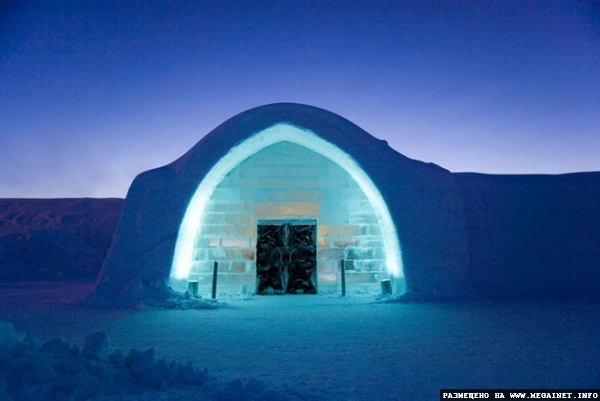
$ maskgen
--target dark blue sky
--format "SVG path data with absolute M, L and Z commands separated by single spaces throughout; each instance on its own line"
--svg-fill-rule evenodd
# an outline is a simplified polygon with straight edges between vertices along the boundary
M 0 197 L 37 197 L 124 196 L 135 174 L 173 161 L 219 124 L 235 114 L 262 104 L 286 101 L 315 105 L 344 116 L 408 157 L 439 164 L 449 170 L 497 173 L 559 173 L 600 169 L 600 4 L 592 1 L 381 1 L 377 2 L 357 1 L 118 1 L 6 1 L 0 9 Z

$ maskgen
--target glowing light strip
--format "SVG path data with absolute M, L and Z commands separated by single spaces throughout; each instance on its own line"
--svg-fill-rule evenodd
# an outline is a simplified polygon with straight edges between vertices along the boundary
M 266 147 L 279 142 L 288 141 L 302 146 L 326 157 L 350 174 L 365 194 L 373 207 L 382 231 L 386 258 L 386 269 L 394 278 L 398 279 L 403 277 L 401 253 L 396 229 L 388 209 L 379 191 L 369 177 L 356 162 L 352 157 L 334 145 L 318 136 L 310 130 L 303 129 L 284 123 L 279 123 L 259 132 L 234 147 L 214 165 L 202 181 L 195 192 L 188 206 L 179 229 L 172 265 L 170 277 L 170 285 L 174 288 L 182 286 L 177 283 L 187 278 L 192 267 L 194 246 L 195 239 L 201 224 L 201 219 L 208 203 L 215 189 L 227 174 L 240 163 Z

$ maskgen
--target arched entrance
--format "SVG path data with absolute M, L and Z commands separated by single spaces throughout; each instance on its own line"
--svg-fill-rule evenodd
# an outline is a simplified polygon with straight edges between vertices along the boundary
M 179 230 L 169 282 L 173 289 L 185 290 L 189 279 L 199 280 L 201 293 L 209 293 L 213 262 L 219 262 L 219 291 L 237 292 L 243 284 L 249 291 L 281 293 L 291 287 L 296 292 L 339 292 L 339 262 L 344 258 L 348 270 L 346 277 L 350 291 L 379 292 L 379 279 L 390 278 L 398 282 L 403 280 L 399 241 L 387 206 L 373 182 L 351 156 L 312 132 L 289 124 L 280 123 L 263 130 L 235 146 L 214 165 L 199 185 L 188 206 Z M 300 232 L 304 233 L 301 242 L 293 237 Z M 297 282 L 304 281 L 304 285 L 294 285 L 292 275 Z M 262 249 L 270 241 L 272 249 Z M 314 267 L 309 261 L 314 257 Z

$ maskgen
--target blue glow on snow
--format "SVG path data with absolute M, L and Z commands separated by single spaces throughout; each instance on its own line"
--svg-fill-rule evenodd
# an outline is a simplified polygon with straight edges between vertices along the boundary
M 187 279 L 192 268 L 195 238 L 199 231 L 203 215 L 209 201 L 215 189 L 227 174 L 234 168 L 249 157 L 270 145 L 284 141 L 292 142 L 324 156 L 341 167 L 355 180 L 371 204 L 377 217 L 382 233 L 386 257 L 386 264 L 387 272 L 399 282 L 403 279 L 403 273 L 400 247 L 396 229 L 386 204 L 377 188 L 369 177 L 352 157 L 334 145 L 308 130 L 284 123 L 279 123 L 257 133 L 234 147 L 212 167 L 200 184 L 194 194 L 187 208 L 178 233 L 169 282 L 172 288 L 184 291 L 187 287 Z

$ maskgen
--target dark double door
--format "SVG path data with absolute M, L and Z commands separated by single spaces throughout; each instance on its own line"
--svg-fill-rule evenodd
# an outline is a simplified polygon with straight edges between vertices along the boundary
M 285 222 L 272 222 L 258 223 L 257 232 L 257 256 L 256 260 L 257 280 L 257 294 L 267 295 L 274 294 L 317 294 L 316 271 L 316 224 L 312 223 L 287 221 Z

